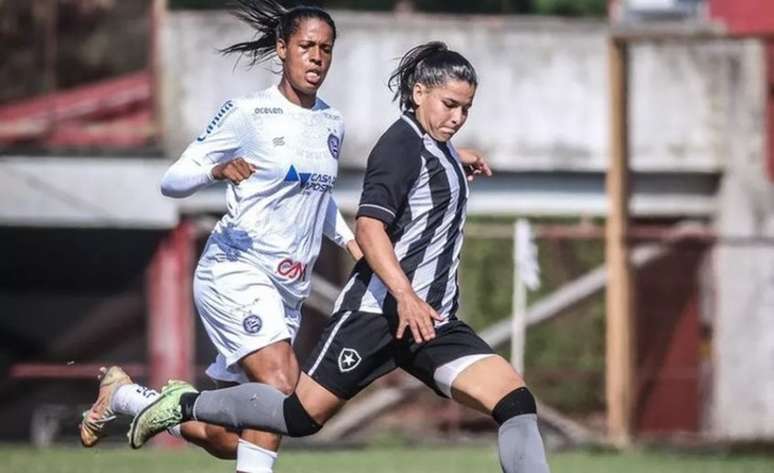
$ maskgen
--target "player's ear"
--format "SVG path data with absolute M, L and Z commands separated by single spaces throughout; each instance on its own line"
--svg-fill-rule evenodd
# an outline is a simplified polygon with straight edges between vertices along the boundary
M 429 90 L 425 85 L 420 83 L 416 83 L 412 90 L 412 99 L 415 106 L 419 107 L 425 99 Z
M 287 54 L 287 45 L 283 39 L 278 39 L 275 46 L 277 57 L 283 62 L 285 61 Z

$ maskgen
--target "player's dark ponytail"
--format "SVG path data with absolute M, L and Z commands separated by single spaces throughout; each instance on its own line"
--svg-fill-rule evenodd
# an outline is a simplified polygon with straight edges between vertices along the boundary
M 238 53 L 249 56 L 251 66 L 262 62 L 274 56 L 276 52 L 276 40 L 281 39 L 288 43 L 290 37 L 294 34 L 303 20 L 315 18 L 325 22 L 332 28 L 334 41 L 336 37 L 336 29 L 334 21 L 329 14 L 320 8 L 309 6 L 299 6 L 287 9 L 274 0 L 234 0 L 235 6 L 233 12 L 235 16 L 253 28 L 257 32 L 254 40 L 235 44 L 219 51 L 224 54 Z
M 470 62 L 457 52 L 449 50 L 445 43 L 438 41 L 433 41 L 415 47 L 408 51 L 401 59 L 398 66 L 391 74 L 388 82 L 390 90 L 394 92 L 394 100 L 398 100 L 402 111 L 413 111 L 416 107 L 413 101 L 413 89 L 416 84 L 420 83 L 430 88 L 444 84 L 449 80 L 458 80 L 466 82 L 474 86 L 478 85 L 477 74 Z

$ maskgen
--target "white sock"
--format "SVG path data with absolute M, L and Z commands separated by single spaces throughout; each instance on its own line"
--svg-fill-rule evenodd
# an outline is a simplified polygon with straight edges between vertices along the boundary
M 277 453 L 260 447 L 244 440 L 240 439 L 238 444 L 237 453 L 237 458 L 236 471 L 240 473 L 273 473 L 273 465 L 278 455 Z
M 152 389 L 136 384 L 128 384 L 118 388 L 114 394 L 111 401 L 111 408 L 114 412 L 131 416 L 135 416 L 143 409 L 159 396 L 158 392 Z
M 167 429 L 167 432 L 172 436 L 178 438 L 184 438 L 182 437 L 181 428 L 181 424 L 178 424 L 174 426 Z

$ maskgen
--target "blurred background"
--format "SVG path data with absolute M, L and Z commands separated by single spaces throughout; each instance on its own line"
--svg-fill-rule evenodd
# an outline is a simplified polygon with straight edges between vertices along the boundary
M 496 174 L 472 185 L 461 278 L 463 317 L 522 371 L 539 400 L 541 420 L 555 471 L 638 471 L 774 471 L 774 457 L 768 455 L 774 436 L 774 2 L 751 0 L 341 0 L 310 3 L 330 10 L 339 30 L 333 65 L 320 95 L 344 114 L 347 129 L 335 195 L 346 216 L 354 216 L 369 148 L 399 113 L 385 82 L 402 53 L 421 42 L 441 39 L 472 61 L 482 80 L 470 118 L 454 144 L 480 149 Z M 217 51 L 253 34 L 229 14 L 225 0 L 0 0 L 0 245 L 0 446 L 11 471 L 37 471 L 29 445 L 77 462 L 94 462 L 93 453 L 75 452 L 79 415 L 94 400 L 99 366 L 121 363 L 136 380 L 158 387 L 171 377 L 195 380 L 201 388 L 210 386 L 203 372 L 215 353 L 193 309 L 190 278 L 201 248 L 225 207 L 224 188 L 216 185 L 182 201 L 163 198 L 157 188 L 163 171 L 202 130 L 224 101 L 279 82 L 275 62 L 251 68 Z M 445 458 L 481 456 L 481 463 L 451 462 L 444 471 L 497 471 L 493 421 L 440 399 L 399 371 L 373 384 L 312 439 L 288 443 L 304 450 L 287 454 L 277 471 L 326 471 L 316 452 L 353 448 L 333 471 L 361 471 L 355 460 L 364 454 L 372 471 L 392 471 L 392 452 L 432 457 L 443 444 Z M 296 346 L 300 358 L 311 351 L 352 264 L 338 248 L 326 243 L 314 273 L 314 293 L 304 308 L 304 323 Z M 210 460 L 202 452 L 182 468 L 161 452 L 181 446 L 171 438 L 159 439 L 155 462 L 190 472 Z M 233 464 L 212 461 L 206 471 L 233 471 Z M 65 471 L 69 460 L 42 464 L 46 471 Z M 118 464 L 127 466 L 126 453 L 108 450 Z M 117 425 L 114 447 L 124 442 Z M 662 463 L 676 455 L 685 463 Z

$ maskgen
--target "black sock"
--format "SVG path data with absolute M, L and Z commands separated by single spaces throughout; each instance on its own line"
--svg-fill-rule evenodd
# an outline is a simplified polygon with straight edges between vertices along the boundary
M 195 420 L 193 411 L 195 403 L 200 393 L 196 392 L 197 393 L 186 393 L 182 394 L 180 400 L 180 404 L 182 415 L 183 422 L 193 420 Z

